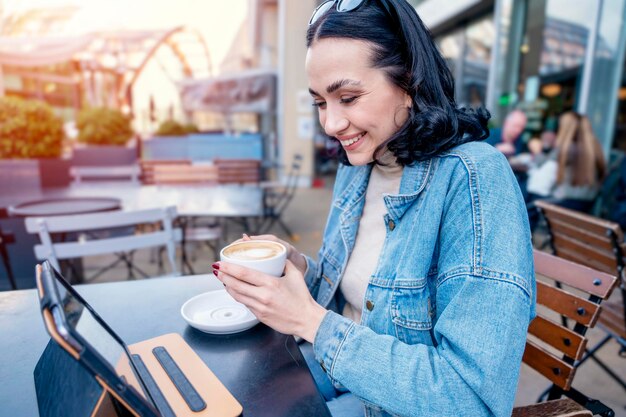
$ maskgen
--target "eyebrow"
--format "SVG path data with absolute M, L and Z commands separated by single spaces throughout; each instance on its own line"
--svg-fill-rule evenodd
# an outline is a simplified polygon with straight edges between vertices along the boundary
M 327 87 L 326 90 L 327 93 L 330 94 L 347 85 L 360 86 L 362 85 L 360 81 L 347 79 L 343 79 L 334 82 Z M 316 96 L 321 96 L 317 92 L 310 88 L 309 89 L 310 94 Z

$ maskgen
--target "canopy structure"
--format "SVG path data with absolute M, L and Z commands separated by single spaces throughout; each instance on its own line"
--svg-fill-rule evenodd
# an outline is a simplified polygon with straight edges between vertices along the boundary
M 198 32 L 184 27 L 176 27 L 168 30 L 97 32 L 77 37 L 14 37 L 0 38 L 0 94 L 3 88 L 6 94 L 40 98 L 56 106 L 70 106 L 78 109 L 84 105 L 104 105 L 121 109 L 130 109 L 132 104 L 132 86 L 150 61 L 161 47 L 168 48 L 179 63 L 183 78 L 209 77 L 212 73 L 211 60 L 206 43 Z
M 254 69 L 212 78 L 184 80 L 179 86 L 183 108 L 186 112 L 201 111 L 209 111 L 227 114 L 238 113 L 271 113 L 275 111 L 276 86 L 276 71 L 270 70 Z

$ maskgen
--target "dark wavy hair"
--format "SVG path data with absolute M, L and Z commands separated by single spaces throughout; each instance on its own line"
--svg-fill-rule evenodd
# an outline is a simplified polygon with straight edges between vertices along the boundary
M 405 0 L 364 0 L 364 4 L 351 12 L 337 12 L 334 6 L 309 27 L 307 33 L 307 48 L 317 40 L 327 38 L 347 38 L 369 42 L 372 46 L 371 67 L 382 69 L 390 81 L 406 92 L 412 98 L 412 106 L 409 110 L 409 117 L 394 135 L 378 146 L 374 154 L 375 163 L 380 164 L 379 157 L 386 147 L 395 155 L 400 164 L 407 165 L 417 161 L 428 159 L 465 142 L 485 139 L 488 135 L 487 123 L 491 114 L 484 108 L 458 108 L 454 98 L 454 81 L 451 73 L 427 29 L 412 6 Z M 337 151 L 340 162 L 349 165 L 345 150 L 339 145 Z

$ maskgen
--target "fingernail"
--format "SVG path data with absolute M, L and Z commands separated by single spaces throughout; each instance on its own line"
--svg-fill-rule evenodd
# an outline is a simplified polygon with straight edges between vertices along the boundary
M 249 236 L 245 233 L 243 233 L 242 238 L 244 239 L 248 238 L 246 239 L 249 239 Z
M 216 270 L 214 270 L 212 271 L 215 276 L 217 277 L 218 275 L 218 271 Z
M 212 268 L 213 268 L 217 270 L 221 269 L 220 268 L 220 267 L 219 263 L 214 263 L 212 264 Z

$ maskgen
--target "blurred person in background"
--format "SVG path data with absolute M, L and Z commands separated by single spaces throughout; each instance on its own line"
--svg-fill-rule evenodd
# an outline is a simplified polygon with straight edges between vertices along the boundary
M 575 112 L 566 112 L 560 118 L 555 147 L 548 155 L 543 162 L 530 171 L 527 185 L 530 223 L 533 229 L 539 217 L 533 202 L 538 199 L 543 199 L 567 208 L 583 212 L 589 212 L 592 208 L 606 174 L 606 164 L 601 146 L 595 136 L 588 118 Z
M 532 249 L 524 202 L 508 162 L 501 152 L 480 141 L 486 137 L 489 114 L 485 109 L 458 108 L 454 100 L 454 83 L 451 73 L 414 7 L 405 0 L 333 0 L 323 3 L 314 13 L 308 27 L 306 68 L 313 105 L 318 108 L 320 124 L 331 140 L 338 143 L 339 164 L 331 207 L 317 261 L 304 255 L 286 241 L 288 260 L 283 278 L 277 278 L 225 262 L 214 264 L 214 272 L 236 300 L 246 305 L 262 322 L 280 332 L 304 339 L 301 349 L 314 378 L 334 417 L 373 416 L 511 416 L 529 322 L 534 316 L 535 287 Z M 278 240 L 274 235 L 251 237 Z
M 527 122 L 527 115 L 522 111 L 516 109 L 509 113 L 505 119 L 502 128 L 493 128 L 487 142 L 491 144 L 504 154 L 507 158 L 512 157 L 525 151 L 525 147 L 522 138 Z

